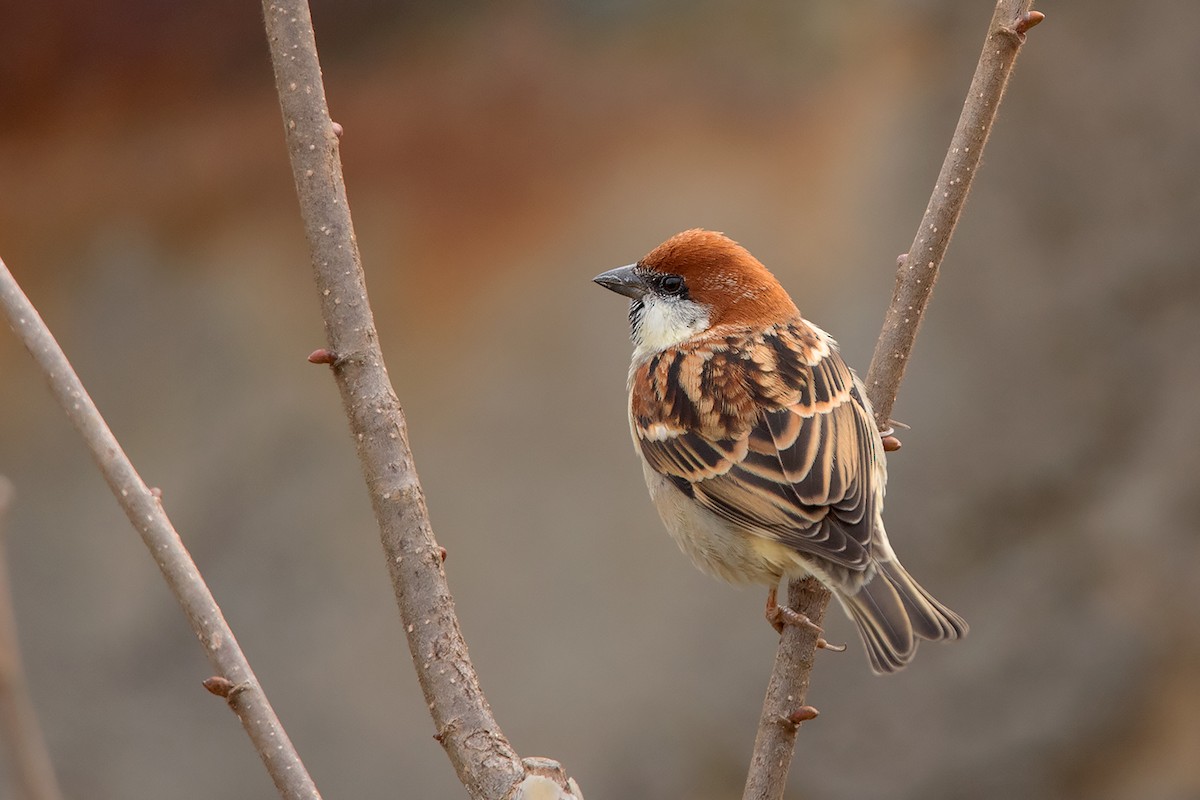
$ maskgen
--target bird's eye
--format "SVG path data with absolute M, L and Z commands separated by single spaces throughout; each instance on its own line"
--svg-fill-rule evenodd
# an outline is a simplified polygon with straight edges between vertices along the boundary
M 684 279 L 677 275 L 666 275 L 661 282 L 661 287 L 665 293 L 673 295 L 680 294 L 684 289 Z

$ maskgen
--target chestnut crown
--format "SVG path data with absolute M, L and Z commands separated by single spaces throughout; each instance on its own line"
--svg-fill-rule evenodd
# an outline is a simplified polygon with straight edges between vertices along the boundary
M 677 234 L 655 248 L 638 262 L 636 267 L 647 275 L 649 283 L 675 292 L 709 309 L 709 327 L 731 324 L 772 324 L 798 317 L 799 311 L 786 292 L 767 268 L 743 247 L 722 233 L 701 229 L 692 229 Z M 683 280 L 678 286 L 675 278 Z

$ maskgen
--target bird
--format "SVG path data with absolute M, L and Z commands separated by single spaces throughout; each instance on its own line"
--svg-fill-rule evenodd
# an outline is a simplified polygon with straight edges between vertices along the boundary
M 761 584 L 768 587 L 767 614 L 779 628 L 799 613 L 787 609 L 782 621 L 775 597 L 780 580 L 813 576 L 829 589 L 856 626 L 875 674 L 894 673 L 912 660 L 920 640 L 955 640 L 969 632 L 966 622 L 917 583 L 898 560 L 886 534 L 882 515 L 887 473 L 884 448 L 863 384 L 842 358 L 834 338 L 806 319 L 772 273 L 742 246 L 720 232 L 694 228 L 672 236 L 635 263 L 601 273 L 593 282 L 630 299 L 629 317 L 633 354 L 628 380 L 630 430 L 651 498 L 670 536 L 701 570 L 735 584 Z

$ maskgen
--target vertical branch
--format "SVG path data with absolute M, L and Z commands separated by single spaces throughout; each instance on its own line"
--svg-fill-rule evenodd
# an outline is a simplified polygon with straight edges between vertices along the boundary
M 0 475 L 0 736 L 7 747 L 16 795 L 29 800 L 61 800 L 61 794 L 28 687 L 21 657 L 7 563 L 5 533 L 8 511 L 14 494 L 11 483 Z
M 999 0 L 960 118 L 925 212 L 908 253 L 899 260 L 894 291 L 864 384 L 881 431 L 886 429 L 903 376 L 942 261 L 967 198 L 1026 32 L 1045 17 L 1029 10 L 1033 0 Z
M 442 564 L 444 552 L 435 541 L 409 443 L 406 421 L 386 370 L 372 314 L 348 204 L 334 124 L 330 120 L 309 8 L 306 0 L 263 0 L 265 23 L 291 163 L 330 349 L 313 352 L 310 361 L 329 364 L 341 395 L 369 491 L 397 603 L 418 678 L 434 722 L 436 734 L 471 797 L 498 800 L 557 787 L 557 792 L 535 795 L 549 799 L 578 795 L 578 790 L 550 760 L 521 760 L 504 736 L 482 692 L 463 638 Z
M 109 487 L 154 558 L 219 677 L 205 682 L 210 691 L 225 697 L 248 734 L 282 797 L 292 800 L 319 800 L 320 796 L 247 661 L 212 594 L 164 510 L 158 492 L 145 484 L 107 425 L 56 340 L 5 265 L 0 260 L 0 311 L 40 368 L 52 392 L 86 443 Z
M 814 661 L 818 634 L 813 628 L 797 625 L 784 625 L 765 699 L 743 798 L 782 798 L 786 786 L 788 770 L 800 724 L 815 717 L 818 713 L 810 706 L 804 705 Z M 831 594 L 818 580 L 809 577 L 801 580 L 790 580 L 788 586 L 788 605 L 803 614 L 815 624 L 821 626 Z
M 1030 8 L 1033 0 L 998 0 L 968 94 L 940 173 L 909 252 L 899 260 L 894 292 L 866 379 L 867 394 L 881 430 L 886 428 L 939 268 L 964 205 L 998 109 L 1026 32 L 1045 17 Z M 763 708 L 743 800 L 778 800 L 782 798 L 793 753 L 797 724 L 816 715 L 815 710 L 805 705 L 817 637 L 789 625 L 782 636 Z M 816 622 L 822 619 L 831 594 L 814 580 L 789 581 L 789 605 Z

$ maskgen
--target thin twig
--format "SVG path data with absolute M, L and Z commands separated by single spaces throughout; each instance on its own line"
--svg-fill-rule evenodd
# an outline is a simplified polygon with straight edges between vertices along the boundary
M 865 386 L 881 431 L 885 430 L 941 263 L 962 210 L 1025 33 L 1044 18 L 1041 13 L 1029 10 L 1033 0 L 998 0 L 963 110 L 925 213 L 907 256 L 900 259 L 893 295 L 868 373 Z M 805 704 L 816 644 L 815 636 L 790 625 L 781 639 L 760 722 L 743 800 L 776 800 L 782 798 L 794 749 L 796 726 L 779 723 Z M 822 617 L 831 595 L 815 581 L 789 582 L 789 605 L 815 621 Z
M 866 378 L 866 387 L 880 430 L 886 429 L 903 376 L 942 261 L 963 208 L 1024 37 L 1024 32 L 1044 18 L 1040 12 L 1030 12 L 1031 0 L 999 0 L 956 130 L 925 212 L 909 250 L 898 265 L 894 291 Z
M 521 796 L 525 788 L 545 790 L 548 780 L 561 789 L 559 797 L 578 796 L 578 790 L 550 760 L 521 760 L 500 729 L 484 697 L 462 636 L 443 568 L 443 551 L 435 541 L 409 444 L 405 418 L 386 371 L 371 310 L 349 210 L 340 161 L 338 134 L 330 120 L 308 4 L 303 0 L 263 0 L 264 15 L 289 153 L 326 327 L 328 348 L 310 355 L 310 362 L 329 364 L 341 393 L 376 516 L 396 599 L 418 677 L 440 741 L 470 797 L 491 800 Z
M 25 674 L 21 657 L 7 563 L 5 533 L 8 512 L 14 493 L 11 483 L 0 475 L 0 736 L 7 747 L 16 795 L 31 800 L 61 800 L 61 794 L 32 700 Z
M 157 492 L 148 488 L 128 459 L 53 336 L 4 263 L 0 259 L 0 305 L 10 325 L 42 371 L 54 395 L 84 439 L 114 495 L 156 561 L 168 585 L 182 607 L 216 672 L 242 689 L 227 701 L 240 719 L 282 797 L 297 800 L 319 800 L 319 794 L 266 697 L 217 604 L 163 508 Z

